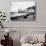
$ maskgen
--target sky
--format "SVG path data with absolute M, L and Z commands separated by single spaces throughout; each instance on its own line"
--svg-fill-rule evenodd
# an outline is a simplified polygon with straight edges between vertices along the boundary
M 17 12 L 19 10 L 17 9 L 22 9 L 22 10 L 28 7 L 30 7 L 35 6 L 35 2 L 11 2 L 11 5 L 10 12 Z

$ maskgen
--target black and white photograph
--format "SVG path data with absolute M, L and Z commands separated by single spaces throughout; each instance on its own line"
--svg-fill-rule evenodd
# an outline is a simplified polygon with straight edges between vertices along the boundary
M 10 19 L 16 21 L 32 21 L 36 20 L 36 3 L 32 1 L 30 2 L 26 1 L 28 2 L 24 1 L 26 2 L 23 1 L 19 1 L 21 2 L 11 2 L 10 13 L 11 14 Z

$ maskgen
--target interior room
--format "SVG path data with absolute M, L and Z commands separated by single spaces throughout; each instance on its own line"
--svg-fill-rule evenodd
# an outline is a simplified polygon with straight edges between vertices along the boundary
M 15 30 L 11 29 L 13 30 L 9 29 L 6 28 L 1 31 L 0 32 L 0 46 L 45 46 L 46 44 L 45 45 L 46 41 L 46 31 L 40 31 L 36 30 L 38 31 L 33 31 L 29 30 L 27 31 L 26 29 L 25 31 L 23 27 L 23 29 L 19 29 L 20 31 L 13 29 Z M 24 31 L 23 32 L 23 30 L 24 30 Z
M 0 46 L 46 46 L 46 6 L 45 3 L 46 5 L 46 0 L 0 0 Z

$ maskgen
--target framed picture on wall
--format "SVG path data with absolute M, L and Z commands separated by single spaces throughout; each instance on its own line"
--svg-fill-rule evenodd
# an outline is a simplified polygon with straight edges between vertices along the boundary
M 11 3 L 10 14 L 11 15 L 10 18 L 12 21 L 32 21 L 36 20 L 36 6 L 35 2 L 30 1 L 32 2 L 28 2 L 24 1 L 26 2 L 22 1 L 24 2 L 21 1 L 19 2 L 13 2 Z

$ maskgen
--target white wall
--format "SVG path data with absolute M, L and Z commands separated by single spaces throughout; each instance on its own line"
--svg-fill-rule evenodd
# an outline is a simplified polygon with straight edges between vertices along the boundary
M 45 4 L 46 4 L 46 0 L 0 0 L 0 8 L 1 10 L 6 12 L 7 18 L 9 20 L 9 22 L 8 22 L 5 24 L 6 27 L 33 27 L 33 28 L 31 28 L 32 30 L 42 30 L 42 29 L 46 30 L 46 28 L 39 28 L 39 27 L 46 27 L 46 5 Z M 36 11 L 38 11 L 36 12 L 37 15 L 36 15 L 36 21 L 21 21 L 21 22 L 20 21 L 10 21 L 9 19 L 11 19 L 9 18 L 10 17 L 10 13 L 9 13 L 10 11 L 9 10 L 11 5 L 11 1 L 35 1 L 36 2 Z M 38 28 L 34 28 L 34 27 L 38 27 Z M 30 30 L 29 28 L 28 28 Z M 21 28 L 22 29 L 22 28 Z M 26 29 L 27 29 L 27 28 Z
M 24 22 L 20 22 L 20 21 L 9 22 L 9 23 L 7 23 L 7 26 L 9 26 L 9 27 L 46 27 L 46 6 L 45 6 L 46 0 L 24 0 L 24 1 L 35 1 L 36 2 L 36 21 L 24 21 Z M 11 0 L 11 1 L 19 1 L 19 0 Z M 11 6 L 8 4 L 9 7 Z M 10 2 L 7 2 L 10 3 Z M 21 0 L 20 1 L 21 1 Z M 23 1 L 23 0 L 22 0 Z

